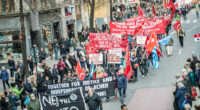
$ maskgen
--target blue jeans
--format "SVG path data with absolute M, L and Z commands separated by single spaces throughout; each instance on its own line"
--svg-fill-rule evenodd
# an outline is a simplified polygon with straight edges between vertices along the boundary
M 200 13 L 196 12 L 197 20 L 199 18 L 199 14 Z
M 17 106 L 13 106 L 12 109 L 13 110 L 17 110 Z
M 56 48 L 54 49 L 55 55 L 55 60 L 58 60 L 58 49 Z
M 121 104 L 124 104 L 124 89 L 122 88 L 118 88 L 118 91 L 120 96 L 120 100 Z
M 153 66 L 153 62 L 152 58 L 150 59 L 148 59 L 147 66 L 148 70 L 150 67 L 150 62 Z

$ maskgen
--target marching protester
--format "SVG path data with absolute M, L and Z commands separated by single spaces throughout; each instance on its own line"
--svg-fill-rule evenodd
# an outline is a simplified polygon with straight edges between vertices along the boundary
M 39 101 L 35 96 L 33 93 L 31 94 L 30 95 L 30 101 L 27 107 L 28 110 L 41 110 L 40 106 L 40 102 Z
M 134 74 L 135 81 L 137 81 L 138 67 L 139 66 L 138 63 L 138 58 L 134 55 L 136 54 L 133 54 L 131 60 L 131 64 Z
M 183 47 L 183 43 L 185 35 L 185 33 L 183 29 L 182 28 L 181 26 L 180 29 L 178 31 L 177 37 L 178 36 L 181 47 Z
M 102 104 L 101 100 L 97 94 L 95 94 L 95 92 L 93 88 L 91 88 L 88 90 L 88 94 L 86 94 L 85 100 L 88 105 L 89 109 L 90 110 L 104 110 L 102 108 Z
M 121 69 L 119 72 L 119 76 L 118 74 L 116 78 L 117 84 L 117 86 L 120 97 L 120 101 L 123 105 L 124 103 L 124 98 L 126 94 L 125 91 L 126 93 L 127 83 L 125 76 L 124 77 L 123 72 Z

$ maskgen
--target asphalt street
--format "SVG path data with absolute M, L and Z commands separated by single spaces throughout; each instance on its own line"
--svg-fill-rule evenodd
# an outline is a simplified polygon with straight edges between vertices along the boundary
M 173 56 L 168 57 L 166 56 L 166 52 L 163 52 L 164 57 L 162 58 L 161 59 L 160 64 L 160 68 L 158 69 L 150 69 L 147 78 L 143 79 L 139 71 L 138 76 L 138 81 L 134 83 L 128 83 L 127 94 L 126 98 L 125 99 L 125 104 L 127 104 L 127 106 L 135 93 L 137 89 L 148 88 L 154 88 L 169 87 L 173 86 L 172 83 L 176 82 L 175 78 L 175 74 L 177 73 L 181 73 L 181 71 L 185 62 L 188 57 L 191 57 L 193 51 L 195 54 L 199 56 L 198 49 L 198 45 L 194 40 L 193 36 L 196 34 L 200 33 L 200 19 L 197 20 L 196 17 L 195 10 L 191 10 L 187 16 L 187 20 L 181 20 L 182 26 L 186 33 L 186 36 L 184 40 L 184 48 L 181 48 L 177 37 L 175 32 L 173 28 L 170 30 L 170 34 L 174 35 L 173 36 L 174 41 L 173 52 Z M 113 98 L 108 102 L 103 101 L 103 110 L 120 110 L 121 105 L 118 99 L 116 102 Z M 51 66 L 57 62 L 48 60 L 47 63 L 50 67 Z M 3 91 L 3 85 L 1 81 L 0 82 L 0 91 Z M 140 106 L 144 106 L 146 105 L 142 105 Z M 163 49 L 164 51 L 164 46 Z M 119 98 L 119 93 L 118 96 Z M 153 101 L 153 96 L 152 99 Z
M 182 49 L 181 47 L 175 32 L 173 28 L 170 30 L 170 34 L 174 35 L 173 36 L 174 41 L 173 52 L 173 56 L 168 57 L 166 56 L 166 52 L 163 52 L 164 56 L 165 57 L 161 58 L 160 64 L 160 68 L 158 69 L 150 69 L 148 75 L 146 79 L 143 79 L 139 71 L 138 76 L 138 81 L 134 83 L 128 83 L 127 91 L 127 95 L 125 99 L 125 104 L 131 104 L 130 101 L 134 95 L 136 91 L 136 90 L 146 88 L 156 88 L 171 87 L 176 80 L 175 79 L 175 74 L 177 73 L 181 73 L 181 69 L 182 70 L 187 58 L 192 56 L 192 52 L 196 52 L 194 53 L 199 56 L 198 49 L 198 45 L 194 40 L 193 36 L 196 34 L 200 33 L 199 28 L 200 30 L 200 22 L 199 18 L 197 21 L 196 17 L 195 10 L 191 10 L 187 15 L 187 20 L 183 20 L 182 16 L 181 18 L 182 26 L 186 33 L 186 36 L 184 40 L 184 46 Z M 103 103 L 103 110 L 120 110 L 121 103 L 118 101 L 120 100 L 116 101 L 112 101 Z M 152 102 L 154 99 L 154 97 L 152 97 Z M 176 23 L 175 22 L 174 20 L 172 24 Z M 133 107 L 131 110 L 135 110 Z M 142 106 L 146 106 L 144 105 L 139 105 Z M 148 103 L 151 104 L 151 102 Z M 163 49 L 164 51 L 164 46 Z

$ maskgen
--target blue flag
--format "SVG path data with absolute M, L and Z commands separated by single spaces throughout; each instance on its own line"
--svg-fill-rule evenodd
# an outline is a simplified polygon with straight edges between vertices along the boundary
M 153 60 L 153 65 L 157 70 L 159 68 L 159 64 L 157 52 L 155 46 L 152 52 Z
M 159 39 L 159 44 L 162 45 L 167 45 L 169 43 L 170 39 L 172 36 L 173 35 L 169 35 L 169 36 L 164 38 L 160 40 Z

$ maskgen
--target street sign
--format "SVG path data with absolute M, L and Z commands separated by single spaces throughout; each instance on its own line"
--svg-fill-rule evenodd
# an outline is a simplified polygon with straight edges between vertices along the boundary
M 195 42 L 199 42 L 200 40 L 200 34 L 195 34 L 194 37 Z

